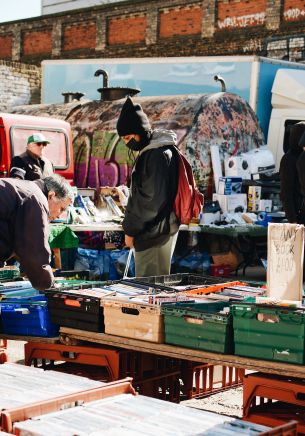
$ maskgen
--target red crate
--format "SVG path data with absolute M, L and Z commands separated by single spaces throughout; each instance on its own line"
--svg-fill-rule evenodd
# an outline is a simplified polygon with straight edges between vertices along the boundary
M 245 375 L 244 380 L 243 409 L 243 419 L 248 421 L 273 427 L 287 422 L 293 420 L 297 420 L 297 428 L 298 432 L 305 433 L 305 385 L 303 379 L 286 377 L 276 375 L 257 373 Z
M 111 347 L 104 346 L 99 347 L 85 346 L 80 346 L 34 342 L 25 343 L 25 364 L 29 366 L 32 365 L 54 370 L 81 375 L 97 380 L 104 381 L 112 381 L 120 378 L 133 377 L 133 384 L 137 392 L 147 396 L 172 401 L 179 402 L 180 398 L 180 375 L 181 361 L 177 359 L 168 358 L 147 353 L 137 352 Z
M 55 343 L 29 342 L 24 345 L 25 353 L 25 365 L 31 366 L 30 365 L 38 366 L 38 360 L 41 360 L 41 366 L 46 367 L 46 365 L 55 369 L 54 364 L 57 361 L 61 361 L 80 364 L 99 366 L 104 368 L 108 373 L 108 381 L 116 380 L 120 377 L 119 368 L 121 350 L 108 347 L 99 348 L 101 347 L 77 346 L 71 346 Z
M 236 368 L 224 366 L 214 366 L 210 364 L 202 364 L 146 353 L 124 350 L 118 348 L 103 346 L 97 347 L 83 346 L 30 342 L 25 345 L 25 365 L 39 365 L 45 369 L 52 369 L 83 376 L 101 381 L 110 381 L 132 376 L 134 388 L 141 394 L 167 400 L 178 402 L 182 399 L 200 398 L 241 384 L 244 371 Z M 66 362 L 60 364 L 57 362 Z
M 234 387 L 241 385 L 245 371 L 243 369 L 232 367 L 207 364 L 203 364 L 199 365 L 198 362 L 184 362 L 182 370 L 183 392 L 187 399 L 200 398 Z
M 101 387 L 87 390 L 55 398 L 37 403 L 31 403 L 29 399 L 28 407 L 24 405 L 20 407 L 5 410 L 1 411 L 1 425 L 0 429 L 12 433 L 14 421 L 22 421 L 44 414 L 55 412 L 63 409 L 67 407 L 72 407 L 80 404 L 86 402 L 94 401 L 112 396 L 128 393 L 135 395 L 137 394 L 131 384 L 132 379 L 128 378 L 127 379 L 108 383 Z

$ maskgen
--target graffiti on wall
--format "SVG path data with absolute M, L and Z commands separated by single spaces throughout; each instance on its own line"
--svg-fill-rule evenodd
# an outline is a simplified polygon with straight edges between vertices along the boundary
M 126 147 L 115 132 L 98 131 L 91 134 L 87 132 L 74 132 L 74 137 L 73 141 L 75 165 L 75 180 L 78 187 L 118 186 L 125 183 L 130 171 L 133 162 L 128 158 Z
M 249 53 L 257 52 L 261 52 L 263 48 L 263 42 L 259 39 L 249 39 L 247 43 L 243 45 L 243 52 L 246 53 L 251 52 Z
M 241 98 L 236 95 L 225 93 L 217 93 L 212 95 L 163 97 L 157 98 L 145 97 L 138 99 L 141 103 L 151 122 L 153 128 L 174 130 L 177 135 L 179 148 L 183 151 L 191 162 L 196 180 L 202 191 L 206 191 L 212 182 L 212 170 L 210 152 L 210 145 L 219 145 L 221 157 L 229 156 L 253 149 L 263 144 L 264 140 L 255 115 L 249 105 Z M 77 186 L 82 187 L 116 186 L 125 183 L 132 167 L 132 160 L 128 155 L 128 150 L 117 134 L 114 128 L 123 102 L 103 103 L 91 102 L 75 111 L 67 119 L 71 124 L 73 132 L 73 140 L 75 164 L 75 181 Z
M 226 17 L 224 20 L 218 20 L 218 27 L 219 29 L 230 28 L 242 28 L 250 26 L 254 26 L 263 25 L 265 24 L 266 16 L 265 12 L 262 12 L 258 13 L 241 16 Z
M 283 15 L 284 15 L 284 19 L 287 21 L 291 21 L 295 20 L 304 19 L 305 15 L 305 9 L 293 8 L 286 10 Z
M 173 129 L 177 135 L 178 147 L 186 156 L 191 163 L 196 180 L 201 191 L 206 194 L 212 192 L 213 174 L 210 152 L 210 145 L 218 145 L 222 161 L 227 157 L 251 150 L 264 144 L 264 138 L 255 114 L 246 101 L 240 97 L 234 94 L 220 92 L 212 94 L 185 95 L 157 97 L 145 97 L 135 98 L 134 101 L 141 104 L 149 119 L 154 129 Z M 21 112 L 30 115 L 41 115 L 64 119 L 71 124 L 73 139 L 75 170 L 75 184 L 79 187 L 117 186 L 125 183 L 130 173 L 135 156 L 129 156 L 127 148 L 116 132 L 116 123 L 124 101 L 119 100 L 112 102 L 104 102 L 92 101 L 81 104 L 69 105 L 41 105 L 24 107 Z

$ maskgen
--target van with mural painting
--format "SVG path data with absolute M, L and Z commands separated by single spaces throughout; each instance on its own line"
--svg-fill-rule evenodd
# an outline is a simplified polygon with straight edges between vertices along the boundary
M 45 149 L 44 154 L 54 165 L 55 172 L 61 175 L 71 182 L 74 180 L 74 168 L 71 129 L 70 125 L 65 121 L 47 117 L 0 113 L 0 142 L 1 146 L 0 153 L 0 177 L 7 177 L 9 173 L 10 164 L 13 157 L 21 154 L 25 151 L 28 137 L 33 134 L 39 132 L 43 134 L 50 143 Z
M 251 56 L 228 57 L 158 59 L 147 60 L 143 59 L 108 60 L 102 63 L 115 74 L 110 80 L 116 87 L 108 87 L 108 83 L 103 74 L 103 88 L 97 89 L 98 77 L 103 70 L 95 70 L 102 60 L 89 60 L 80 64 L 80 61 L 44 61 L 43 66 L 43 81 L 42 98 L 46 104 L 20 107 L 14 108 L 17 113 L 39 116 L 42 112 L 54 117 L 59 113 L 71 126 L 73 134 L 73 144 L 75 160 L 75 184 L 80 187 L 117 186 L 126 182 L 132 163 L 125 146 L 116 133 L 116 122 L 123 103 L 123 99 L 108 99 L 111 90 L 141 88 L 141 97 L 135 96 L 135 100 L 141 103 L 154 128 L 172 129 L 177 133 L 179 146 L 192 164 L 197 183 L 203 193 L 210 193 L 213 185 L 213 175 L 210 149 L 210 145 L 218 145 L 221 161 L 233 155 L 247 152 L 266 144 L 266 140 L 271 112 L 271 91 L 276 73 L 281 70 L 298 71 L 304 75 L 305 65 Z M 58 99 L 62 100 L 62 90 L 69 85 L 76 92 L 85 91 L 88 98 L 78 101 L 54 104 Z M 269 143 L 275 156 L 282 153 L 282 146 L 277 137 L 277 142 Z M 219 81 L 214 80 L 218 71 L 227 84 L 227 91 L 220 92 Z M 282 127 L 277 125 L 276 130 L 281 131 Z M 77 82 L 74 73 L 77 69 Z
M 173 129 L 177 135 L 179 148 L 185 155 L 191 164 L 200 191 L 211 197 L 213 185 L 213 175 L 210 149 L 210 145 L 218 145 L 221 158 L 252 150 L 264 144 L 264 136 L 254 112 L 246 101 L 238 95 L 225 92 L 217 92 L 210 94 L 182 95 L 154 97 L 133 97 L 134 101 L 141 104 L 151 123 L 153 129 Z M 133 156 L 128 155 L 128 149 L 117 134 L 116 125 L 124 99 L 109 101 L 88 101 L 65 104 L 38 105 L 17 107 L 13 110 L 35 116 L 43 112 L 53 116 L 57 113 L 65 113 L 65 120 L 71 125 L 73 140 L 75 170 L 74 179 L 77 186 L 81 188 L 107 186 L 118 186 L 126 183 L 132 166 Z

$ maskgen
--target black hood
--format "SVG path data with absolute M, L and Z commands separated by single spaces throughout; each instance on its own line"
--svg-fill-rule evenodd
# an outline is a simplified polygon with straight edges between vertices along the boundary
M 137 134 L 142 135 L 146 133 L 151 131 L 151 126 L 149 121 L 140 104 L 135 104 L 129 96 L 125 102 L 123 106 L 117 122 L 117 131 L 119 136 L 125 136 L 131 134 Z
M 289 142 L 289 149 L 294 153 L 300 154 L 303 150 L 304 140 L 300 141 L 302 137 L 305 132 L 305 122 L 300 122 L 290 127 Z

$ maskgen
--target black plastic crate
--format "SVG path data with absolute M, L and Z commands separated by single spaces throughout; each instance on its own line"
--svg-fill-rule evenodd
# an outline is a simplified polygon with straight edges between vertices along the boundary
M 48 290 L 45 293 L 47 298 L 51 321 L 61 326 L 97 332 L 104 332 L 104 322 L 103 309 L 100 303 L 100 298 L 93 296 L 81 295 L 78 293 L 73 294 L 73 290 L 78 291 L 82 289 L 90 289 L 105 285 L 105 282 L 99 282 L 73 281 L 70 283 L 64 283 L 61 287 Z
M 237 279 L 230 278 L 207 276 L 197 274 L 181 273 L 176 274 L 164 275 L 157 276 L 143 277 L 136 277 L 127 280 L 136 283 L 146 283 L 158 286 L 162 289 L 175 291 L 176 287 L 184 287 L 188 289 L 195 288 L 199 286 L 201 287 L 210 286 L 214 284 L 219 284 L 233 282 Z
M 46 292 L 46 296 L 48 300 L 48 304 L 51 321 L 61 326 L 97 332 L 104 332 L 104 322 L 103 309 L 100 304 L 100 299 L 92 296 L 81 296 L 81 295 L 57 290 L 57 292 L 51 291 Z
M 75 283 L 70 285 L 66 282 L 62 283 L 65 285 L 58 288 L 54 288 L 45 292 L 48 300 L 48 305 L 52 322 L 64 327 L 77 328 L 83 330 L 98 332 L 104 332 L 104 310 L 102 306 L 102 299 L 107 295 L 98 295 L 99 291 L 94 295 L 89 295 L 84 291 L 97 288 L 105 288 L 122 283 L 133 292 L 132 288 L 137 287 L 141 293 L 147 292 L 149 288 L 146 284 L 135 284 L 132 282 L 117 281 L 113 282 L 80 282 L 76 281 Z M 111 293 L 111 288 L 107 290 Z

